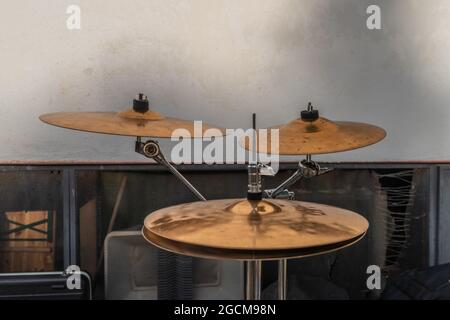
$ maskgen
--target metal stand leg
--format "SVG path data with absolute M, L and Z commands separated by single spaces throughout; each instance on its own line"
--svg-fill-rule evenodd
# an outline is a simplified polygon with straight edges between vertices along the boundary
M 246 300 L 260 300 L 261 288 L 261 260 L 251 260 L 246 262 L 247 269 L 246 290 Z
M 278 300 L 286 300 L 287 296 L 287 259 L 280 259 L 278 263 Z

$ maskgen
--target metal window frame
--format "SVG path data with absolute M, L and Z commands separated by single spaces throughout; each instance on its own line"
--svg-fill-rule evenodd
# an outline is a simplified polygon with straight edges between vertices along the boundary
M 26 164 L 0 165 L 0 171 L 53 171 L 57 170 L 62 172 L 62 180 L 61 184 L 63 201 L 63 244 L 64 268 L 79 263 L 78 249 L 79 239 L 79 224 L 77 210 L 77 172 L 84 171 L 166 171 L 161 165 L 152 163 L 147 164 L 133 163 L 97 163 L 87 164 L 83 163 L 57 164 L 45 163 L 47 164 Z M 450 213 L 445 212 L 441 201 L 446 197 L 442 189 L 443 174 L 450 169 L 450 165 L 445 163 L 416 163 L 412 162 L 392 163 L 388 162 L 380 163 L 365 162 L 361 163 L 346 163 L 342 162 L 336 163 L 329 162 L 320 164 L 338 169 L 419 169 L 427 169 L 428 195 L 428 241 L 429 245 L 428 256 L 429 266 L 450 261 L 450 252 L 446 252 L 446 246 L 442 245 L 442 241 L 447 241 L 450 246 Z M 242 164 L 224 165 L 226 164 L 209 165 L 203 164 L 199 165 L 189 164 L 176 166 L 181 172 L 196 171 L 246 171 L 246 166 Z M 284 162 L 279 165 L 281 170 L 297 169 L 297 162 Z M 440 223 L 447 220 L 448 223 Z

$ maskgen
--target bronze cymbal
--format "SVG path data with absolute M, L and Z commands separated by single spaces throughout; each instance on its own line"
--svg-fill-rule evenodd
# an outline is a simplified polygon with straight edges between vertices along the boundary
M 179 129 L 186 129 L 185 133 L 181 132 L 180 136 L 198 138 L 202 136 L 210 137 L 217 136 L 219 132 L 214 133 L 206 130 L 216 128 L 223 134 L 223 130 L 202 122 L 202 130 L 197 130 L 200 132 L 194 132 L 194 122 L 191 121 L 165 117 L 161 114 L 150 110 L 144 113 L 138 112 L 128 109 L 118 113 L 110 112 L 63 112 L 46 114 L 39 116 L 40 120 L 48 124 L 69 129 L 98 133 L 118 135 L 131 136 L 170 138 L 174 130 Z
M 331 153 L 351 150 L 371 145 L 383 139 L 386 135 L 385 130 L 376 126 L 364 123 L 338 121 L 340 122 L 334 122 L 320 116 L 316 121 L 307 121 L 299 118 L 288 123 L 288 124 L 275 127 L 272 129 L 279 129 L 279 146 L 278 150 L 271 146 L 271 137 L 269 129 L 267 134 L 268 140 L 267 145 L 259 144 L 257 151 L 261 153 L 287 155 L 297 155 L 318 154 Z M 248 151 L 252 149 L 251 145 L 247 139 L 241 142 Z
M 368 228 L 368 221 L 361 216 L 348 210 L 321 204 L 275 199 L 264 199 L 260 201 L 241 199 L 227 199 L 223 200 L 202 201 L 178 205 L 158 210 L 147 216 L 144 222 L 143 235 L 151 243 L 163 249 L 182 254 L 201 257 L 221 259 L 274 259 L 300 257 L 333 251 L 347 246 L 361 239 Z

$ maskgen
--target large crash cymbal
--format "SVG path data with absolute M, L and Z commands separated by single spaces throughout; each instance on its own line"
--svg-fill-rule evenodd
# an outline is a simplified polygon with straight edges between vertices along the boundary
M 144 222 L 143 235 L 151 243 L 163 249 L 177 253 L 200 257 L 220 259 L 274 259 L 300 257 L 333 251 L 350 245 L 363 237 L 368 227 L 367 219 L 351 211 L 326 205 L 306 202 L 271 199 L 266 199 L 258 201 L 243 199 L 227 199 L 196 202 L 178 205 L 158 210 L 147 216 Z
M 277 151 L 276 144 L 272 145 L 270 130 L 268 130 L 267 138 L 267 144 L 258 144 L 257 152 L 261 153 L 285 155 L 304 155 L 332 153 L 356 149 L 374 144 L 383 139 L 386 135 L 385 130 L 379 127 L 370 124 L 354 122 L 340 121 L 332 121 L 323 117 L 319 117 L 315 120 L 298 118 L 284 125 L 278 126 L 271 128 L 279 130 L 279 146 Z M 253 148 L 248 139 L 243 142 L 247 150 L 252 150 Z
M 64 112 L 45 114 L 38 117 L 45 123 L 64 128 L 97 133 L 131 136 L 170 138 L 175 129 L 185 129 L 186 131 L 181 131 L 179 136 L 200 138 L 202 136 L 215 136 L 224 131 L 220 129 L 214 133 L 206 130 L 216 128 L 203 122 L 201 130 L 194 130 L 194 121 L 183 120 L 174 118 L 165 117 L 161 114 L 150 110 L 143 113 L 137 112 L 130 108 L 124 111 L 116 113 L 112 112 Z

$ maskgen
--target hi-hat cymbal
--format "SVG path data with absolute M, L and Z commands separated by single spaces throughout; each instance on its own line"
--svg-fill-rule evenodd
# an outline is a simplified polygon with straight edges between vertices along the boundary
M 368 221 L 361 216 L 348 210 L 314 203 L 273 199 L 266 199 L 258 201 L 243 199 L 227 199 L 221 200 L 204 201 L 178 205 L 158 210 L 147 216 L 144 222 L 143 235 L 151 243 L 163 249 L 182 254 L 201 257 L 221 259 L 274 259 L 300 257 L 333 251 L 350 245 L 363 237 L 368 227 Z
M 184 129 L 187 131 L 180 131 L 179 136 L 197 138 L 204 136 L 218 136 L 223 130 L 202 122 L 201 130 L 194 130 L 194 121 L 191 121 L 165 117 L 161 114 L 150 110 L 143 113 L 134 111 L 133 109 L 128 109 L 119 113 L 109 112 L 64 112 L 45 114 L 38 117 L 45 123 L 64 128 L 97 133 L 131 136 L 170 138 L 175 129 Z M 220 131 L 212 132 L 206 130 L 215 128 Z
M 297 155 L 318 154 L 331 153 L 352 150 L 371 145 L 383 139 L 386 135 L 385 130 L 376 126 L 364 123 L 340 121 L 336 122 L 320 117 L 313 121 L 307 121 L 300 118 L 292 121 L 285 125 L 277 126 L 272 129 L 279 129 L 279 144 L 278 151 L 272 144 L 271 134 L 269 129 L 267 136 L 267 145 L 259 144 L 257 151 L 261 153 L 287 155 Z M 247 138 L 244 144 L 246 149 L 251 150 L 252 148 Z

